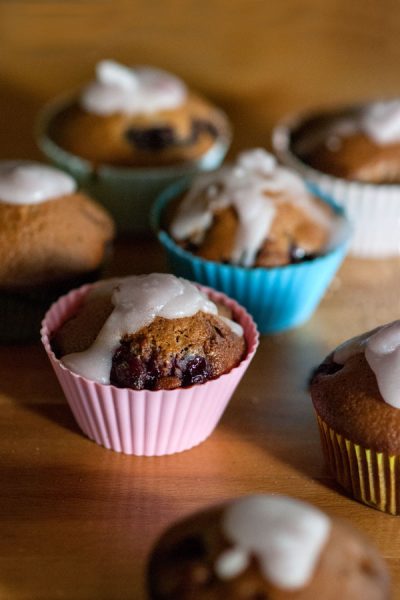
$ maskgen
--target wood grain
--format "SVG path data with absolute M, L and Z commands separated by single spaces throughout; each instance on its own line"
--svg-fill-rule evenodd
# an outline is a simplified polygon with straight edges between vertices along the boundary
M 322 460 L 314 417 L 307 391 L 307 379 L 312 369 L 334 344 L 359 331 L 398 316 L 399 296 L 392 283 L 399 275 L 399 261 L 363 261 L 348 258 L 312 320 L 297 330 L 262 339 L 259 351 L 214 434 L 199 447 L 175 456 L 155 458 L 129 457 L 105 450 L 85 438 L 79 431 L 68 408 L 43 350 L 38 346 L 0 348 L 0 488 L 1 492 L 0 589 L 3 597 L 11 600 L 34 599 L 121 600 L 144 599 L 144 575 L 146 559 L 152 545 L 165 526 L 194 509 L 244 493 L 265 492 L 289 494 L 314 503 L 331 514 L 346 518 L 370 537 L 388 560 L 395 585 L 400 586 L 400 553 L 399 520 L 366 507 L 348 498 L 333 481 Z M 144 240 L 139 244 L 119 242 L 113 272 L 126 274 L 133 263 L 136 272 L 163 270 L 165 266 L 160 252 L 153 242 Z
M 315 422 L 306 388 L 309 372 L 334 345 L 353 334 L 400 316 L 400 261 L 347 260 L 311 322 L 287 334 L 263 338 L 257 354 L 214 435 L 196 449 L 175 456 L 159 458 L 126 457 L 100 448 L 79 433 L 41 346 L 0 348 L 0 597 L 10 600 L 144 600 L 144 573 L 146 557 L 157 536 L 171 521 L 209 503 L 251 492 L 288 493 L 312 502 L 332 514 L 349 519 L 375 542 L 390 566 L 395 588 L 393 598 L 400 598 L 400 521 L 354 502 L 339 490 L 323 464 Z M 0 1 L 0 158 L 39 157 L 32 132 L 36 113 L 45 101 L 88 80 L 96 60 L 109 56 L 130 63 L 152 63 L 174 71 L 222 105 L 232 117 L 236 134 L 232 152 L 245 146 L 268 145 L 272 125 L 286 113 L 309 105 L 399 94 L 400 30 L 400 5 L 394 0 L 351 2 L 347 0 L 293 0 L 266 2 L 260 0 L 126 1 L 120 0 Z M 137 240 L 119 243 L 112 269 L 115 275 L 166 269 L 161 252 L 153 240 Z

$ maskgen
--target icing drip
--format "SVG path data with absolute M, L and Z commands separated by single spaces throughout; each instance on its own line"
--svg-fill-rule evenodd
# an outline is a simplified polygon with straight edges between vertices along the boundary
M 328 229 L 331 225 L 329 218 L 313 199 L 299 176 L 282 167 L 278 166 L 274 157 L 262 149 L 255 149 L 240 154 L 235 164 L 230 167 L 224 167 L 215 173 L 199 176 L 181 204 L 177 214 L 171 225 L 171 235 L 179 241 L 189 238 L 199 244 L 213 221 L 213 214 L 228 207 L 233 207 L 238 217 L 239 223 L 233 250 L 230 259 L 232 263 L 248 267 L 253 265 L 260 247 L 268 235 L 276 213 L 276 208 L 279 202 L 289 202 L 295 204 L 305 211 L 312 219 Z
M 369 365 L 376 376 L 378 386 L 383 399 L 388 404 L 396 408 L 400 408 L 400 390 L 399 386 L 400 376 L 400 320 L 398 320 L 377 328 L 360 336 L 351 339 L 337 348 L 333 355 L 333 360 L 338 364 L 344 364 L 353 356 L 363 352 Z
M 187 96 L 187 91 L 183 82 L 174 76 L 164 71 L 155 68 L 145 67 L 128 68 L 113 61 L 105 60 L 97 64 L 96 71 L 96 80 L 85 87 L 81 96 L 81 105 L 89 112 L 100 115 L 108 115 L 118 112 L 130 114 L 151 114 L 159 111 L 173 109 L 183 104 Z
M 361 116 L 361 128 L 366 135 L 379 145 L 394 143 L 400 141 L 400 100 L 392 100 L 394 101 L 378 102 L 373 104 L 364 111 Z
M 0 202 L 18 205 L 32 205 L 37 204 L 66 195 L 76 192 L 76 184 L 73 178 L 66 174 L 52 167 L 36 163 L 25 161 L 0 161 Z
M 149 324 L 157 317 L 172 319 L 194 316 L 199 311 L 212 314 L 218 314 L 217 306 L 202 292 L 193 284 L 183 279 L 167 274 L 151 274 L 149 275 L 131 276 L 120 280 L 116 279 L 101 284 L 112 290 L 111 300 L 114 308 L 91 347 L 85 351 L 66 355 L 62 359 L 63 364 L 74 372 L 95 381 L 106 384 L 110 383 L 110 374 L 113 354 L 120 344 L 122 338 L 128 333 L 133 334 Z M 243 335 L 243 331 L 240 325 L 226 318 L 225 321 L 237 335 Z M 93 288 L 95 294 L 99 286 Z
M 214 568 L 221 579 L 231 579 L 241 574 L 249 564 L 253 556 L 256 557 L 263 575 L 275 585 L 281 588 L 294 590 L 303 587 L 311 578 L 323 547 L 327 540 L 331 526 L 329 518 L 314 507 L 288 497 L 261 495 L 240 499 L 228 507 L 223 515 L 222 530 L 227 539 L 233 543 L 233 548 L 226 550 L 218 558 Z

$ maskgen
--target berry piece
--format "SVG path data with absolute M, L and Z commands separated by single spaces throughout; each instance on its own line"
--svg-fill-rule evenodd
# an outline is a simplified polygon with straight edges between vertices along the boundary
M 211 375 L 205 358 L 201 356 L 193 356 L 186 360 L 184 366 L 181 365 L 181 369 L 182 373 L 181 377 L 182 379 L 182 387 L 187 387 L 196 384 L 202 383 L 211 377 Z
M 154 127 L 146 129 L 142 128 L 129 128 L 125 133 L 127 140 L 141 150 L 148 151 L 160 151 L 175 144 L 175 137 L 173 129 L 169 127 L 163 127 Z
M 113 355 L 112 366 L 110 376 L 110 382 L 118 387 L 132 388 L 137 390 L 146 389 L 154 389 L 157 383 L 159 372 L 155 360 L 151 357 L 149 360 L 145 361 L 130 352 L 130 342 L 122 342 L 120 346 Z

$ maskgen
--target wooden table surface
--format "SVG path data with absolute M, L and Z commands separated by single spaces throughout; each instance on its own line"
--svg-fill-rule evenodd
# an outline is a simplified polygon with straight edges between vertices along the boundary
M 256 492 L 287 493 L 312 502 L 332 514 L 347 518 L 374 541 L 387 560 L 392 573 L 395 598 L 400 598 L 400 519 L 379 513 L 346 497 L 335 484 L 324 466 L 306 382 L 311 370 L 334 345 L 352 335 L 400 316 L 400 260 L 370 261 L 347 259 L 314 317 L 304 326 L 291 332 L 262 339 L 258 352 L 213 436 L 197 448 L 171 457 L 153 458 L 130 457 L 107 451 L 84 437 L 77 428 L 41 346 L 0 348 L 0 598 L 7 600 L 144 600 L 144 568 L 150 547 L 165 526 L 191 510 L 237 495 Z M 0 0 L 0 158 L 39 158 L 32 131 L 36 112 L 44 102 L 90 78 L 96 59 L 115 58 L 130 63 L 153 64 L 172 70 L 220 104 L 230 115 L 236 131 L 231 155 L 243 147 L 268 144 L 272 126 L 282 115 L 306 106 L 380 96 L 400 95 L 400 5 L 392 0 L 374 2 L 339 0 L 209 0 L 149 2 L 145 0 Z M 118 242 L 112 272 L 122 274 L 165 270 L 162 254 L 155 241 Z
M 307 389 L 307 379 L 311 370 L 335 344 L 349 336 L 399 316 L 399 288 L 392 283 L 400 277 L 398 260 L 370 261 L 347 259 L 314 317 L 305 326 L 286 333 L 262 338 L 258 352 L 214 434 L 197 448 L 173 456 L 152 458 L 126 456 L 106 450 L 85 438 L 76 425 L 42 348 L 38 346 L 0 348 L 0 597 L 9 600 L 76 600 L 144 600 L 144 568 L 150 548 L 165 526 L 190 511 L 240 494 L 264 492 L 289 494 L 314 503 L 331 514 L 347 518 L 374 541 L 388 561 L 395 586 L 400 588 L 400 519 L 379 513 L 348 498 L 333 481 L 322 460 L 318 434 Z M 112 273 L 145 272 L 165 269 L 163 257 L 155 241 L 143 241 L 134 243 L 119 242 Z

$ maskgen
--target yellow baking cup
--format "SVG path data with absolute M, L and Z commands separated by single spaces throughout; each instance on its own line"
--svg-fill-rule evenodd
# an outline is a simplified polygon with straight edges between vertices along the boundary
M 317 414 L 317 419 L 321 437 L 322 448 L 327 462 L 335 478 L 353 497 L 367 505 L 393 515 L 400 514 L 400 457 L 364 447 L 351 441 L 331 428 Z

